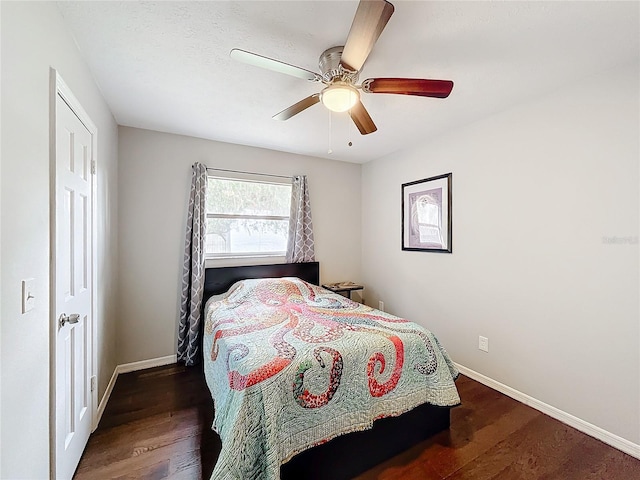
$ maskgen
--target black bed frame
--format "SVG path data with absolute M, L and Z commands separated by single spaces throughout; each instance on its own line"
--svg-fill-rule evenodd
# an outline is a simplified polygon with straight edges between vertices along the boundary
M 254 278 L 266 278 L 297 277 L 315 285 L 319 285 L 319 262 L 310 262 L 306 263 L 280 264 L 262 265 L 240 266 L 209 268 L 205 270 L 204 298 L 203 305 L 207 301 L 210 296 L 226 292 L 237 281 Z
M 326 479 L 337 480 L 353 478 L 416 444 L 449 427 L 450 423 L 450 408 L 424 404 L 398 417 L 380 419 L 375 422 L 372 429 L 343 435 L 328 442 L 312 448 L 297 455 L 281 467 L 281 476 L 282 480 L 304 479 L 313 480 Z M 205 273 L 204 297 L 203 306 L 210 296 L 225 292 L 237 281 L 252 278 L 270 278 L 292 276 L 300 278 L 312 284 L 319 285 L 319 262 L 208 268 Z

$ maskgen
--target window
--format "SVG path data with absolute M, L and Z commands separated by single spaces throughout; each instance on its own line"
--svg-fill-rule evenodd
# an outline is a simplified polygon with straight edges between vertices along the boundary
M 291 184 L 259 181 L 235 178 L 208 177 L 206 204 L 207 228 L 205 251 L 208 258 L 243 257 L 285 255 L 287 243 L 291 196 Z

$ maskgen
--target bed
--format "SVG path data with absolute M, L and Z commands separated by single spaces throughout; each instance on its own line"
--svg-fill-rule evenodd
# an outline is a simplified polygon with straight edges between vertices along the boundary
M 203 347 L 205 377 L 213 398 L 215 410 L 214 428 L 222 440 L 222 448 L 211 479 L 273 479 L 347 479 L 357 475 L 449 426 L 449 408 L 460 403 L 454 382 L 458 371 L 432 334 L 413 323 L 357 303 L 319 286 L 319 264 L 305 263 L 207 269 L 205 279 L 205 313 Z

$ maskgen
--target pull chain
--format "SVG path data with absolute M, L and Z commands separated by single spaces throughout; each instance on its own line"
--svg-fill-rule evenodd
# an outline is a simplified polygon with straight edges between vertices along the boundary
M 354 123 L 352 120 L 351 115 L 351 109 L 349 112 L 349 123 L 350 125 L 349 130 L 350 136 L 353 138 L 355 136 Z M 350 148 L 353 144 L 351 140 L 348 141 L 348 145 Z

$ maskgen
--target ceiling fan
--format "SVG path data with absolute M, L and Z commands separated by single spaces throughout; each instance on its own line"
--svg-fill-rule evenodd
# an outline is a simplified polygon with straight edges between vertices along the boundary
M 324 89 L 298 102 L 275 115 L 273 119 L 286 120 L 321 101 L 330 110 L 336 112 L 348 111 L 353 121 L 362 135 L 373 133 L 377 128 L 361 101 L 360 92 L 410 95 L 427 97 L 446 98 L 452 90 L 454 82 L 447 80 L 413 79 L 407 78 L 370 78 L 357 85 L 359 74 L 372 49 L 394 11 L 394 6 L 386 0 L 361 0 L 359 4 L 345 44 L 327 49 L 319 57 L 319 67 L 322 74 L 317 73 L 273 59 L 239 49 L 231 50 L 230 55 L 233 59 L 256 66 L 325 85 Z

